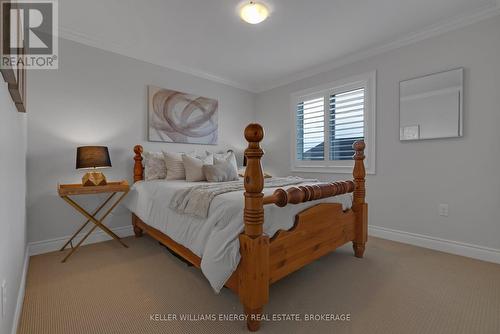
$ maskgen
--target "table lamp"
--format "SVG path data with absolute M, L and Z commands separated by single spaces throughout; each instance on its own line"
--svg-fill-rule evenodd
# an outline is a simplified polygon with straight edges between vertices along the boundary
M 92 169 L 92 171 L 85 174 L 82 179 L 82 184 L 85 186 L 91 186 L 106 185 L 107 183 L 106 179 L 103 173 L 96 170 L 99 168 L 105 168 L 112 167 L 110 158 L 108 148 L 104 146 L 83 146 L 77 148 L 76 169 Z

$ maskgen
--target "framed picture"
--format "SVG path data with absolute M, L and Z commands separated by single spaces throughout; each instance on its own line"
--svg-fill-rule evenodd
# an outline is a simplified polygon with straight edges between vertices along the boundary
M 0 28 L 1 30 L 1 54 L 15 58 L 24 55 L 24 37 L 22 33 L 22 19 L 20 16 L 20 11 L 11 11 L 14 7 L 15 3 L 3 1 L 1 9 L 2 24 Z M 8 84 L 8 90 L 19 112 L 26 112 L 26 67 L 20 62 L 7 66 L 0 66 L 0 71 L 4 79 Z M 13 55 L 14 49 L 17 53 Z M 18 47 L 11 47 L 15 45 Z
M 19 12 L 15 11 L 17 15 L 12 17 L 15 20 L 12 23 L 11 17 L 11 9 L 15 8 L 15 4 L 11 2 L 3 1 L 2 0 L 0 9 L 2 18 L 1 31 L 1 56 L 17 56 L 12 54 L 11 47 L 14 38 L 19 43 L 19 37 L 18 33 L 20 29 L 19 25 L 20 21 Z M 2 61 L 0 64 L 0 71 L 5 81 L 9 84 L 17 84 L 17 76 L 18 74 L 16 66 L 5 66 Z
M 148 137 L 149 141 L 181 143 L 203 144 L 216 145 L 218 140 L 218 101 L 214 99 L 162 88 L 152 86 L 148 86 Z
M 8 88 L 11 96 L 15 104 L 18 111 L 21 112 L 26 112 L 26 77 L 27 71 L 21 63 L 17 68 L 17 84 L 8 84 Z

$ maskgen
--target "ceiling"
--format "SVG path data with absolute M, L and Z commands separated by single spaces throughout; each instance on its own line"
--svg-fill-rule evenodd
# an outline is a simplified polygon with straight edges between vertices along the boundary
M 486 16 L 498 13 L 500 0 L 461 0 L 261 0 L 270 6 L 272 12 L 268 19 L 259 25 L 246 24 L 238 17 L 236 9 L 241 0 L 65 0 L 59 2 L 61 36 L 83 43 L 225 83 L 252 91 L 262 91 L 314 73 L 365 54 L 424 37 L 431 33 L 452 28 Z

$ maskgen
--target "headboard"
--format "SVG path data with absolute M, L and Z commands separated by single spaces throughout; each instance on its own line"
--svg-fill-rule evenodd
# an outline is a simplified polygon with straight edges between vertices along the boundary
M 135 161 L 133 175 L 134 173 L 134 183 L 139 181 L 144 180 L 144 167 L 142 161 L 143 161 L 143 157 L 142 155 L 143 151 L 143 147 L 140 145 L 136 145 L 134 148 L 134 154 L 135 152 L 134 161 Z M 234 150 L 230 149 L 226 151 L 229 152 L 234 152 Z

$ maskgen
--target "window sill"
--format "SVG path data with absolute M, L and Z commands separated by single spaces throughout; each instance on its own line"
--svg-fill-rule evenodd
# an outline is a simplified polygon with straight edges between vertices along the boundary
M 308 173 L 313 173 L 334 174 L 352 174 L 353 170 L 353 166 L 295 166 L 291 168 L 291 172 Z M 370 168 L 366 168 L 366 173 L 372 175 L 376 174 L 374 170 Z

